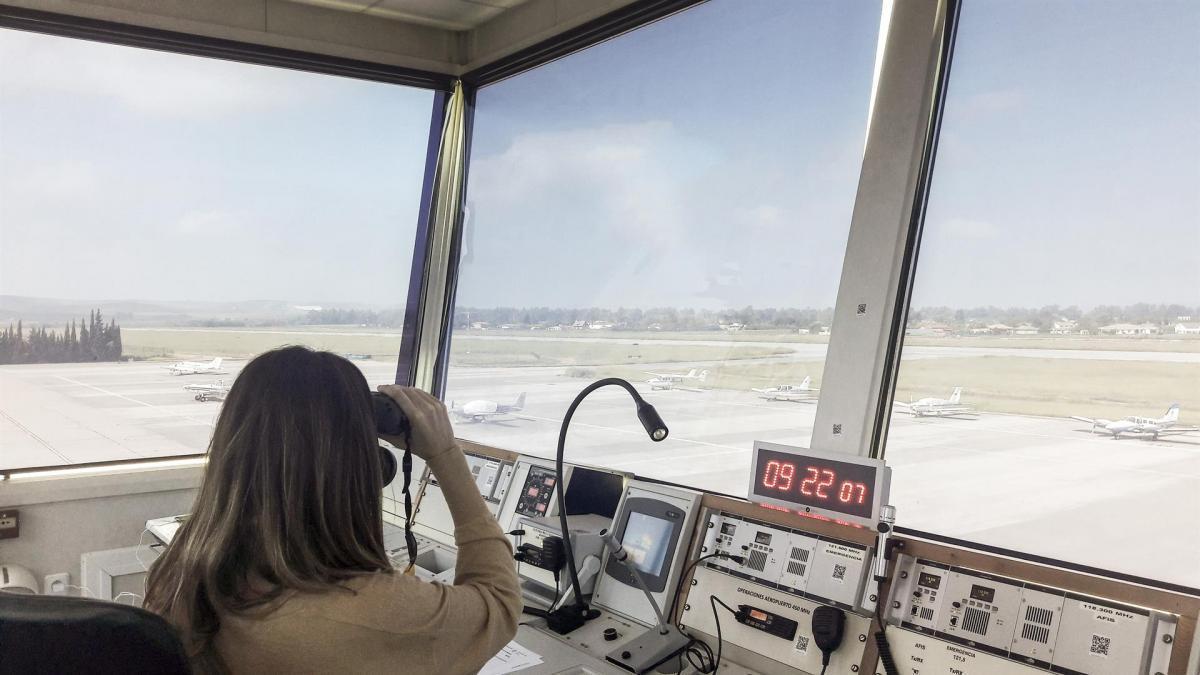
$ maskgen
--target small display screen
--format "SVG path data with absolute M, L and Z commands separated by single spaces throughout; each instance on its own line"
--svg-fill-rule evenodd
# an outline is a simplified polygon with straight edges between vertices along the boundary
M 853 516 L 868 518 L 872 516 L 877 467 L 834 460 L 816 458 L 759 448 L 755 470 L 753 493 L 759 495 L 801 506 L 810 506 Z
M 756 544 L 765 545 L 770 545 L 771 540 L 772 536 L 770 533 L 760 531 L 756 533 L 755 540 Z
M 621 542 L 634 564 L 642 573 L 652 576 L 660 576 L 666 558 L 672 532 L 673 525 L 670 521 L 634 511 L 630 513 Z
M 919 586 L 935 590 L 939 589 L 941 577 L 933 574 L 923 572 L 919 574 L 918 585 Z
M 979 601 L 987 603 L 994 603 L 995 589 L 978 585 L 972 585 L 970 594 L 970 598 Z
M 722 523 L 721 528 L 721 533 L 724 535 L 733 535 L 736 530 L 736 525 L 732 523 Z

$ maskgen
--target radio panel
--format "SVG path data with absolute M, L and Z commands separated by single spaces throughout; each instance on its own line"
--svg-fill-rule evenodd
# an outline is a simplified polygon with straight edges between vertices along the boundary
M 1068 675 L 1088 673 L 1140 674 L 1166 672 L 1178 618 L 1173 615 L 1021 581 L 902 555 L 897 565 L 888 620 L 911 633 L 899 638 L 906 651 L 903 659 L 897 653 L 897 662 L 922 663 L 924 659 L 945 660 L 963 673 L 1018 673 L 1026 669 L 1012 669 L 1018 663 L 1037 672 L 1051 671 Z M 980 655 L 991 655 L 1010 665 L 1006 670 Z M 925 634 L 936 641 L 913 640 L 912 633 Z M 926 667 L 918 672 L 947 672 Z M 889 631 L 889 636 L 905 635 L 905 631 Z
M 812 611 L 821 604 L 751 580 L 735 577 L 717 570 L 697 567 L 680 622 L 686 628 L 701 631 L 711 636 L 716 636 L 716 624 L 710 596 L 714 596 L 734 609 L 744 610 L 745 620 L 741 619 L 718 605 L 722 637 L 726 645 L 736 645 L 750 652 L 806 673 L 821 673 L 821 652 L 812 638 Z M 847 613 L 844 638 L 840 647 L 833 652 L 827 673 L 831 675 L 854 675 L 859 673 L 871 621 L 868 617 Z M 768 669 L 758 668 L 767 672 L 776 672 L 777 668 Z
M 870 567 L 869 549 L 857 544 L 836 540 L 724 512 L 713 511 L 708 514 L 705 541 L 700 554 L 722 552 L 746 557 L 743 564 L 721 558 L 705 560 L 704 566 L 736 577 L 753 580 L 766 586 L 852 611 L 858 611 Z

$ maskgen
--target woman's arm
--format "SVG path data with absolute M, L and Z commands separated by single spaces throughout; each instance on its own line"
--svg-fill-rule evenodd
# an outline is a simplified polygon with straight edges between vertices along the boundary
M 420 390 L 398 387 L 380 387 L 381 391 L 393 397 L 408 416 L 412 427 L 413 452 L 425 460 L 436 476 L 453 518 L 458 549 L 454 586 L 420 583 L 416 593 L 420 596 L 418 612 L 410 613 L 412 619 L 426 622 L 439 652 L 436 657 L 441 672 L 469 672 L 480 667 L 515 635 L 522 607 L 522 599 L 510 543 L 484 503 L 461 450 L 456 444 L 444 404 Z

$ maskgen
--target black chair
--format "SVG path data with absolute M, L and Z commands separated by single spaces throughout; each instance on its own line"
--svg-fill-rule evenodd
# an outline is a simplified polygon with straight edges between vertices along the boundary
M 109 602 L 62 596 L 20 595 L 0 592 L 0 674 L 140 673 L 189 674 L 190 668 L 182 646 L 173 628 L 161 617 L 139 608 Z

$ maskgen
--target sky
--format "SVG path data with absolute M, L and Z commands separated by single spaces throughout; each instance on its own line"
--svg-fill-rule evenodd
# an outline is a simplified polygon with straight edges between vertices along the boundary
M 424 90 L 0 29 L 0 294 L 74 299 L 220 301 L 269 299 L 310 303 L 366 303 L 402 305 L 408 281 L 433 94 Z
M 879 1 L 715 0 L 479 92 L 467 196 L 471 210 L 459 289 L 459 306 L 828 307 L 834 304 L 862 157 L 880 19 Z M 433 94 L 416 89 L 2 30 L 0 34 L 0 294 L 69 298 L 226 301 L 272 298 L 308 304 L 401 304 L 407 282 Z M 1113 3 L 1076 0 L 983 2 L 964 2 L 915 288 L 914 306 L 1200 303 L 1200 6 L 1192 2 Z

